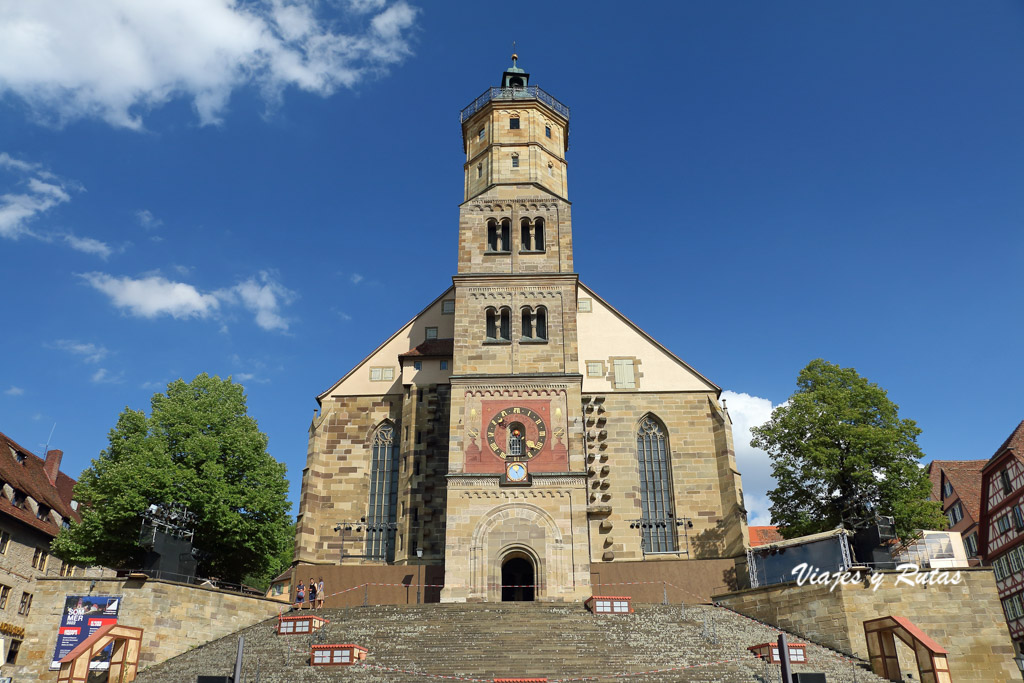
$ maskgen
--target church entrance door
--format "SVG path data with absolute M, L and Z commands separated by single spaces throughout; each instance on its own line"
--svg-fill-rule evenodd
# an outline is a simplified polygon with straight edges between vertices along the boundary
M 506 560 L 502 566 L 502 601 L 533 601 L 535 593 L 535 577 L 533 564 L 526 558 L 519 556 Z

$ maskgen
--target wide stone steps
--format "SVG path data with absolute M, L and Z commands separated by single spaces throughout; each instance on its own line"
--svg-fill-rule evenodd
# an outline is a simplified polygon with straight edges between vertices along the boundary
M 545 677 L 551 680 L 585 679 L 598 681 L 629 680 L 652 683 L 675 682 L 741 683 L 778 681 L 778 665 L 768 668 L 745 649 L 750 645 L 776 640 L 778 632 L 721 608 L 688 606 L 683 614 L 678 606 L 638 607 L 634 615 L 590 616 L 580 605 L 534 603 L 436 604 L 407 607 L 386 606 L 317 611 L 332 622 L 313 635 L 277 636 L 273 619 L 196 649 L 139 674 L 138 683 L 192 683 L 197 674 L 231 675 L 239 634 L 245 636 L 245 683 L 274 683 L 339 680 L 412 682 L 438 680 L 445 676 L 486 682 L 496 677 Z M 808 664 L 795 666 L 794 670 L 826 672 L 829 683 L 883 683 L 881 679 L 821 646 L 808 646 Z M 313 667 L 308 665 L 311 644 L 354 643 L 370 649 L 365 667 Z

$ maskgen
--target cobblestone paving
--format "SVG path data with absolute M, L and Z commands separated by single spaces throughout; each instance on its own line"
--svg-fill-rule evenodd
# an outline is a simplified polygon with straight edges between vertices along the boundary
M 545 677 L 552 681 L 590 680 L 603 681 L 633 680 L 642 683 L 695 682 L 718 683 L 779 682 L 778 666 L 767 667 L 745 649 L 751 645 L 775 640 L 779 632 L 722 608 L 706 606 L 661 606 L 638 607 L 634 614 L 594 617 L 580 606 L 533 603 L 502 603 L 498 604 L 435 604 L 416 607 L 372 607 L 316 611 L 332 622 L 313 635 L 276 636 L 275 618 L 198 648 L 139 674 L 138 683 L 191 683 L 199 675 L 230 675 L 233 671 L 238 635 L 245 636 L 244 683 L 302 683 L 323 681 L 404 682 L 452 679 L 488 681 L 496 677 Z M 808 644 L 808 664 L 794 666 L 794 671 L 826 673 L 829 683 L 880 683 L 884 680 L 869 673 L 862 662 L 853 662 L 824 647 Z M 370 649 L 365 665 L 349 667 L 309 667 L 310 645 L 319 643 L 355 643 Z

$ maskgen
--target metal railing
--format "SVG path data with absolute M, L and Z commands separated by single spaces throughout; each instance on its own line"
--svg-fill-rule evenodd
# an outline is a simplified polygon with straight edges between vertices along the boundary
M 505 101 L 534 99 L 544 103 L 565 118 L 569 118 L 569 108 L 537 86 L 528 86 L 521 88 L 513 88 L 491 87 L 460 112 L 460 123 L 465 121 L 490 101 L 499 100 Z

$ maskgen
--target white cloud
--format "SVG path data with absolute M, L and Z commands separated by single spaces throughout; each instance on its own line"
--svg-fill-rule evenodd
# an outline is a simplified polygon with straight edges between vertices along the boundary
M 114 384 L 123 382 L 123 373 L 119 373 L 115 375 L 110 374 L 106 368 L 100 368 L 91 376 L 91 381 L 95 383 Z
M 354 284 L 358 284 L 365 278 L 361 274 L 353 273 L 350 278 L 351 282 Z
M 135 216 L 138 223 L 141 227 L 147 230 L 152 230 L 160 227 L 164 222 L 158 218 L 149 210 L 140 210 L 135 212 Z
M 203 294 L 190 284 L 170 281 L 160 276 L 152 276 L 136 279 L 129 277 L 117 278 L 107 274 L 94 272 L 80 275 L 83 279 L 96 289 L 108 295 L 115 306 L 126 310 L 133 315 L 148 318 L 169 315 L 177 319 L 193 317 L 205 318 L 217 312 L 220 304 L 218 298 L 212 294 Z
M 22 236 L 33 236 L 48 240 L 47 236 L 36 234 L 29 225 L 43 214 L 63 203 L 70 201 L 71 197 L 63 182 L 53 174 L 43 170 L 40 165 L 16 159 L 5 153 L 0 153 L 0 168 L 8 170 L 16 176 L 15 185 L 20 186 L 19 190 L 7 192 L 0 196 L 0 237 L 16 239 Z M 70 189 L 81 189 L 73 182 Z
M 109 245 L 103 242 L 92 238 L 82 237 L 78 237 L 72 234 L 66 234 L 63 239 L 71 248 L 84 253 L 99 255 L 105 261 L 114 251 Z
M 770 400 L 743 393 L 739 393 L 727 390 L 722 392 L 721 398 L 726 401 L 728 410 L 733 423 L 733 436 L 737 465 L 742 477 L 745 504 L 748 511 L 748 524 L 752 526 L 771 525 L 770 503 L 766 493 L 777 485 L 771 474 L 771 465 L 768 453 L 750 446 L 750 428 L 761 425 L 770 418 L 773 407 Z
M 4 394 L 10 396 L 19 396 L 24 394 L 24 389 L 12 385 L 10 388 L 4 391 Z
M 349 0 L 346 17 L 321 17 L 316 12 L 332 5 L 309 0 L 255 0 L 243 3 L 230 0 L 88 0 L 70 3 L 53 0 L 14 0 L 0 5 L 0 92 L 9 91 L 24 100 L 42 121 L 59 124 L 81 118 L 99 118 L 112 125 L 140 129 L 146 112 L 178 97 L 190 98 L 202 124 L 218 123 L 235 89 L 255 85 L 269 102 L 275 102 L 286 88 L 293 87 L 324 96 L 378 74 L 410 55 L 409 36 L 419 11 L 401 0 L 390 5 L 380 0 Z M 356 27 L 348 34 L 335 30 L 341 19 Z
M 277 281 L 271 272 L 262 271 L 257 275 L 229 288 L 204 293 L 191 284 L 169 280 L 158 273 L 145 274 L 139 277 L 116 277 L 105 273 L 95 272 L 78 275 L 91 286 L 107 295 L 115 306 L 134 316 L 152 318 L 167 315 L 177 319 L 196 318 L 218 318 L 226 306 L 240 306 L 253 313 L 256 324 L 266 330 L 288 331 L 289 320 L 282 315 L 281 309 L 296 299 L 296 294 Z
M 347 4 L 350 9 L 355 12 L 361 14 L 381 10 L 386 4 L 386 0 L 347 0 Z
M 295 299 L 295 294 L 276 281 L 268 271 L 261 271 L 257 278 L 251 278 L 228 290 L 223 290 L 217 294 L 226 301 L 234 302 L 236 297 L 246 309 L 254 313 L 257 325 L 266 330 L 276 330 L 287 331 L 289 322 L 279 314 L 281 303 L 289 304 Z
M 46 346 L 82 356 L 86 363 L 97 363 L 101 361 L 109 354 L 109 350 L 105 347 L 91 343 L 87 343 L 74 340 L 60 339 Z

